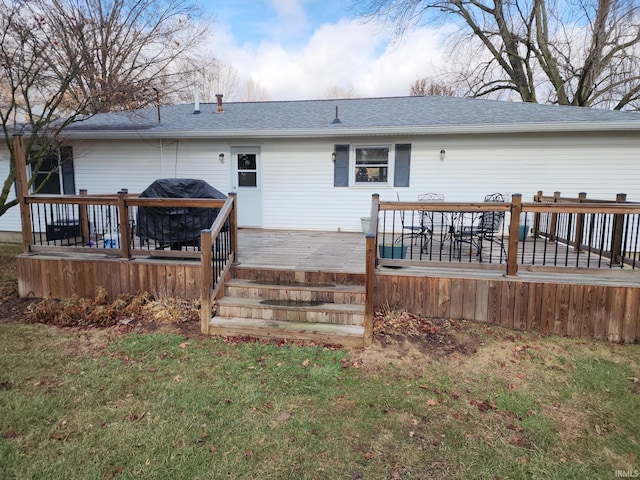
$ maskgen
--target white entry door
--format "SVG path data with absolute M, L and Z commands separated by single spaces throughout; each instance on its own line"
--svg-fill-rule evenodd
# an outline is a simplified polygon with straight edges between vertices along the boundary
M 262 227 L 262 189 L 260 149 L 256 147 L 239 148 L 232 148 L 233 174 L 232 184 L 234 190 L 237 194 L 238 208 L 238 225 L 242 227 Z

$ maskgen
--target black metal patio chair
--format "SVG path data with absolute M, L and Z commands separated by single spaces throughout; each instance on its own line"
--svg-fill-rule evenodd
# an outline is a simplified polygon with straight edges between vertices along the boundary
M 483 262 L 483 248 L 488 241 L 490 247 L 489 260 L 490 262 L 493 251 L 493 245 L 496 245 L 500 250 L 500 262 L 507 257 L 504 245 L 503 232 L 503 225 L 505 216 L 505 212 L 501 211 L 486 211 L 479 215 L 475 224 L 468 226 L 464 226 L 454 233 L 454 239 L 459 259 L 462 255 L 462 244 L 469 244 L 471 248 L 475 250 L 480 262 Z M 484 202 L 505 202 L 505 198 L 503 194 L 495 193 L 485 196 Z
M 412 222 L 407 222 L 405 218 L 405 211 L 400 211 L 400 218 L 403 232 L 394 241 L 395 244 L 405 244 L 407 237 L 411 244 L 419 243 L 421 253 L 428 253 L 432 240 L 434 227 L 438 225 L 436 216 L 434 216 L 435 212 L 427 210 L 423 210 L 418 212 L 412 212 L 411 217 Z M 418 196 L 418 201 L 423 202 L 444 201 L 444 195 L 436 193 L 426 193 Z M 416 225 L 413 220 L 417 217 L 418 221 Z M 398 201 L 400 201 L 399 194 L 397 194 Z M 443 220 L 440 219 L 440 225 Z

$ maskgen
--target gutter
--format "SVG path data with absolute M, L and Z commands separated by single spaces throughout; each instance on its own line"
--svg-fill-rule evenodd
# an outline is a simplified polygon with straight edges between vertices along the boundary
M 64 138 L 78 140 L 150 139 L 173 138 L 206 139 L 222 139 L 239 138 L 243 139 L 292 138 L 320 138 L 419 135 L 461 135 L 534 133 L 617 132 L 640 132 L 640 121 L 629 122 L 551 123 L 517 124 L 455 125 L 431 126 L 352 128 L 341 126 L 318 129 L 273 129 L 251 130 L 211 130 L 189 131 L 173 129 L 91 130 L 73 130 L 64 132 Z

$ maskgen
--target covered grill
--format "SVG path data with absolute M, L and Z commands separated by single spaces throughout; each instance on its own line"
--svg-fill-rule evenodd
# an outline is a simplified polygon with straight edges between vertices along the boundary
M 219 212 L 219 208 L 179 207 L 139 207 L 137 217 L 137 234 L 142 239 L 152 239 L 159 243 L 158 247 L 163 248 L 168 245 L 173 249 L 180 249 L 184 246 L 199 246 L 200 233 L 202 229 L 210 228 Z M 140 194 L 140 198 L 197 198 L 226 199 L 225 195 L 204 181 L 197 179 L 160 179 L 155 181 Z

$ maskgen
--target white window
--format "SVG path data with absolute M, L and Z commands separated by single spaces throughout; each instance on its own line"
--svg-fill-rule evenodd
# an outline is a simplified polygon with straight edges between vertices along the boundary
M 54 149 L 43 158 L 38 169 L 35 163 L 31 163 L 32 174 L 35 178 L 32 189 L 41 194 L 75 194 L 75 185 L 72 147 L 60 147 Z
M 387 184 L 389 178 L 390 156 L 390 148 L 387 146 L 365 146 L 361 147 L 355 147 L 355 173 L 354 180 L 355 185 L 369 183 L 382 183 Z
M 333 157 L 334 163 L 334 187 L 363 186 L 368 185 L 372 187 L 383 185 L 399 187 L 409 187 L 410 177 L 411 151 L 411 144 L 377 145 L 360 145 L 354 146 L 347 144 L 334 145 Z

